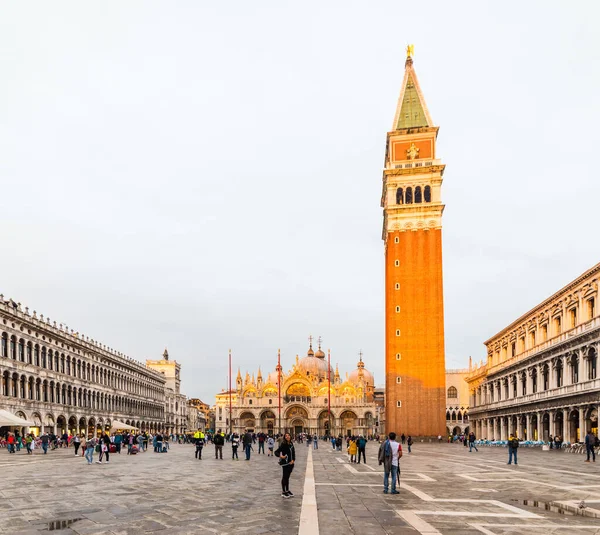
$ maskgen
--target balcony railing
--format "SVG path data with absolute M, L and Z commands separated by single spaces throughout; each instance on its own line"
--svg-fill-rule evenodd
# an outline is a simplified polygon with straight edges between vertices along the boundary
M 600 393 L 600 378 L 567 385 L 539 392 L 502 400 L 490 402 L 469 408 L 471 415 L 477 412 L 490 410 L 494 410 L 541 401 L 547 399 L 557 399 L 575 394 L 592 392 L 596 391 Z

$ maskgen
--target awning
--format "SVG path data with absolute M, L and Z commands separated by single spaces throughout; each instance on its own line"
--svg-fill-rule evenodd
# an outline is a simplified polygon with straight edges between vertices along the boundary
M 34 422 L 26 420 L 17 416 L 6 410 L 0 408 L 0 426 L 15 426 L 24 427 L 33 426 L 37 425 Z
M 113 420 L 112 423 L 111 427 L 111 431 L 116 430 L 136 430 L 137 428 L 128 424 L 125 423 L 117 420 Z

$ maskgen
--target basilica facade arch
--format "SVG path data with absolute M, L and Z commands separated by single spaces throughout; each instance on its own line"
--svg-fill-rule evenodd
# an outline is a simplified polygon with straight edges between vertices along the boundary
M 356 369 L 351 372 L 342 380 L 338 369 L 330 369 L 321 348 L 314 352 L 311 345 L 305 357 L 297 358 L 291 369 L 286 371 L 276 369 L 264 377 L 260 369 L 256 375 L 247 373 L 243 379 L 239 370 L 236 380 L 236 388 L 230 392 L 224 391 L 216 395 L 215 430 L 230 431 L 242 433 L 248 430 L 270 434 L 289 432 L 295 435 L 302 433 L 316 434 L 320 436 L 355 435 L 375 435 L 377 407 L 373 399 L 374 377 L 365 367 L 361 357 Z

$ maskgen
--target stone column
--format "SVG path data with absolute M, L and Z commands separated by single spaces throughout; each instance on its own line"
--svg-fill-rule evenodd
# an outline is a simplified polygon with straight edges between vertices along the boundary
M 563 412 L 563 426 L 562 433 L 563 441 L 570 441 L 570 438 L 568 432 L 569 426 L 568 417 L 569 413 L 569 409 L 564 407 Z
M 561 357 L 560 356 L 563 366 L 563 386 L 571 385 L 570 376 L 568 363 L 568 359 L 566 355 Z
M 542 411 L 537 413 L 538 425 L 538 435 L 537 440 L 544 440 L 543 431 L 543 415 Z
M 505 419 L 504 416 L 501 420 L 501 440 L 506 440 L 508 437 L 507 433 L 508 431 L 508 427 L 509 423 L 507 418 L 505 423 Z
M 587 427 L 585 421 L 585 408 L 583 407 L 579 407 L 579 435 L 578 440 L 582 443 L 587 432 Z
M 578 370 L 578 382 L 581 383 L 585 382 L 588 379 L 585 375 L 585 360 L 584 356 L 583 351 L 579 351 Z
M 531 438 L 533 434 L 532 432 L 531 417 L 532 416 L 531 414 L 527 414 L 526 417 L 526 424 L 527 436 L 527 440 L 532 440 L 532 438 Z
M 555 411 L 550 409 L 549 414 L 549 435 L 553 437 L 554 437 L 555 433 L 555 422 L 554 424 Z
M 519 415 L 516 417 L 518 418 L 517 423 L 517 436 L 522 439 L 524 434 L 523 431 L 522 417 L 523 416 Z

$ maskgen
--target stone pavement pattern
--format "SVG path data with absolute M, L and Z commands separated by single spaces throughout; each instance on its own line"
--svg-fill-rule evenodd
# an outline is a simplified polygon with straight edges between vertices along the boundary
M 167 454 L 155 454 L 151 451 L 133 456 L 111 454 L 109 465 L 89 464 L 81 457 L 75 457 L 72 449 L 62 449 L 29 457 L 23 452 L 11 455 L 5 450 L 0 450 L 1 497 L 0 506 L 0 534 L 23 534 L 99 534 L 130 535 L 144 533 L 177 535 L 184 534 L 228 534 L 297 533 L 299 523 L 307 453 L 298 447 L 297 466 L 292 475 L 290 487 L 296 496 L 290 499 L 281 499 L 281 470 L 275 459 L 253 453 L 250 461 L 246 463 L 241 452 L 239 461 L 231 461 L 231 446 L 224 445 L 224 460 L 215 461 L 213 445 L 205 446 L 202 461 L 194 459 L 195 446 L 174 444 Z
M 543 452 L 539 449 L 519 448 L 519 466 L 507 466 L 507 450 L 503 448 L 480 448 L 478 452 L 469 453 L 463 445 L 418 443 L 413 446 L 413 453 L 408 455 L 406 445 L 401 463 L 401 486 L 399 495 L 383 494 L 383 471 L 377 462 L 378 444 L 370 442 L 367 447 L 367 465 L 350 463 L 345 452 L 333 452 L 331 447 L 323 443 L 313 456 L 320 533 L 354 533 L 364 535 L 405 534 L 485 534 L 490 535 L 567 533 L 600 534 L 600 462 L 584 463 L 585 456 L 557 451 Z M 564 514 L 577 510 L 581 500 L 585 501 L 587 517 Z M 559 501 L 561 506 L 551 505 L 562 513 L 544 508 Z
M 291 535 L 299 532 L 301 509 L 314 515 L 314 509 L 306 506 L 315 490 L 319 523 L 309 522 L 299 535 L 359 534 L 364 535 L 404 534 L 550 534 L 555 533 L 600 534 L 600 462 L 584 464 L 584 456 L 557 451 L 543 452 L 537 449 L 519 449 L 519 467 L 506 465 L 506 448 L 484 448 L 470 454 L 464 446 L 443 444 L 415 444 L 412 454 L 403 456 L 400 495 L 383 495 L 382 472 L 376 461 L 378 444 L 370 442 L 367 448 L 367 465 L 350 463 L 345 452 L 334 452 L 322 441 L 318 450 L 311 450 L 315 479 L 306 478 L 307 498 L 303 503 L 308 447 L 297 445 L 297 464 L 290 483 L 296 497 L 285 500 L 280 497 L 280 470 L 275 459 L 253 453 L 251 462 L 230 460 L 230 447 L 224 446 L 224 461 L 215 461 L 213 446 L 206 446 L 202 461 L 195 460 L 193 445 L 173 445 L 168 454 L 112 455 L 110 464 L 88 466 L 83 458 L 74 456 L 71 448 L 28 457 L 25 453 L 11 455 L 0 449 L 1 496 L 0 505 L 0 534 L 101 534 L 126 535 L 142 533 L 196 534 L 271 533 Z M 576 516 L 545 510 L 544 506 L 576 511 L 584 499 L 588 516 Z

